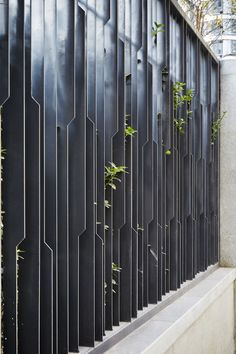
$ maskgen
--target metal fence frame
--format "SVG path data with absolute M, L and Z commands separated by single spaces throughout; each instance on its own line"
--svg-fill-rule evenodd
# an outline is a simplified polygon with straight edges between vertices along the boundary
M 111 330 L 113 326 L 136 317 L 138 310 L 161 301 L 163 294 L 180 288 L 181 284 L 218 261 L 219 221 L 218 217 L 219 203 L 219 142 L 211 143 L 211 122 L 218 117 L 219 84 L 219 65 L 217 60 L 193 29 L 175 2 L 168 0 L 79 0 L 21 1 L 13 0 L 0 2 L 0 104 L 2 108 L 2 142 L 7 154 L 3 163 L 3 184 L 2 197 L 4 214 L 2 247 L 3 267 L 3 338 L 4 354 L 64 354 L 70 352 L 78 352 L 79 346 L 95 346 L 95 341 L 102 341 L 106 330 Z M 184 134 L 179 134 L 173 121 L 173 86 L 176 81 L 186 82 L 186 87 L 195 89 L 191 118 L 182 111 L 187 121 Z M 105 186 L 104 169 L 111 162 L 127 167 L 128 174 L 121 174 L 116 190 Z M 164 30 L 154 38 L 151 31 L 155 21 L 165 25 Z M 133 137 L 125 137 L 126 119 L 136 132 Z M 114 273 L 112 263 L 117 264 L 122 270 Z M 105 209 L 105 199 L 112 205 Z

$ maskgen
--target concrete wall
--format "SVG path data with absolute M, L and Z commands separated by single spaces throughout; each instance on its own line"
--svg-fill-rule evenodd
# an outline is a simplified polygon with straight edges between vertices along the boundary
M 174 344 L 165 354 L 235 354 L 234 347 L 234 287 L 233 282 L 227 289 L 205 312 Z
M 235 354 L 234 337 L 235 320 L 234 311 L 235 292 L 234 285 L 236 274 L 235 268 L 218 268 L 205 278 L 173 302 L 159 312 L 143 325 L 135 330 L 107 351 L 106 354 Z
M 220 216 L 220 228 L 221 232 L 220 243 L 220 264 L 223 266 L 236 267 L 236 58 L 229 57 L 222 60 L 221 65 L 221 111 L 227 111 L 227 115 L 221 129 L 221 139 L 220 156 L 221 160 L 220 179 L 220 195 L 221 201 Z

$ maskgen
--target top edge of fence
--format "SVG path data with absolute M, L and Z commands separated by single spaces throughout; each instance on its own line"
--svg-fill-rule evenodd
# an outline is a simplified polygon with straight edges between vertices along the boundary
M 199 39 L 201 43 L 213 58 L 216 62 L 218 65 L 220 61 L 219 59 L 210 47 L 203 37 L 197 30 L 178 2 L 177 0 L 170 0 L 170 2 L 176 9 L 186 22 L 198 38 Z

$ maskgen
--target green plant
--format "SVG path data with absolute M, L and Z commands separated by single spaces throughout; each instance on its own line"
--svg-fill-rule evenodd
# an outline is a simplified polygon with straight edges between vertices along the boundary
M 111 205 L 108 200 L 105 200 L 104 202 L 105 208 L 109 209 L 111 206 Z
M 192 99 L 194 96 L 194 90 L 192 89 L 187 89 L 186 91 L 185 89 L 186 85 L 186 83 L 182 82 L 175 82 L 175 83 L 173 86 L 173 91 L 174 105 L 174 109 L 176 110 L 186 102 L 188 105 L 191 104 Z M 191 113 L 191 111 L 187 111 L 190 113 Z M 185 91 L 185 93 L 184 94 L 184 89 Z
M 179 133 L 184 134 L 185 130 L 184 132 L 184 125 L 186 125 L 186 120 L 182 118 L 178 118 L 180 119 L 174 119 L 174 122 L 175 126 L 179 132 Z
M 126 170 L 127 167 L 125 166 L 116 166 L 116 164 L 112 162 L 110 162 L 110 165 L 112 166 L 105 166 L 105 187 L 109 187 L 108 186 L 115 190 L 116 190 L 116 186 L 115 181 L 121 182 L 121 180 L 118 176 L 123 173 L 128 173 Z
M 116 293 L 115 288 L 114 290 L 114 286 L 118 286 L 117 279 L 116 280 L 117 276 L 117 273 L 120 273 L 122 269 L 123 268 L 121 268 L 116 264 L 112 262 L 112 292 L 115 293 Z M 107 293 L 106 288 L 107 290 L 107 284 L 105 281 L 104 286 L 105 295 Z
M 167 149 L 163 152 L 167 155 L 171 155 L 172 153 L 170 149 Z M 164 147 L 168 147 L 167 146 L 162 139 L 162 144 L 160 144 Z
M 16 252 L 16 305 L 17 311 L 18 313 L 19 296 L 19 287 L 18 282 L 19 274 L 20 264 L 20 260 L 24 260 L 24 258 L 21 254 L 25 252 L 26 251 L 21 250 L 17 245 Z
M 155 21 L 152 27 L 152 38 L 153 36 L 155 40 L 155 42 L 158 34 L 159 33 L 165 32 L 164 28 L 165 26 L 165 25 L 161 23 L 159 23 Z
M 120 273 L 122 269 L 123 268 L 120 268 L 117 264 L 113 263 L 112 264 L 112 289 L 113 293 L 117 293 L 116 292 L 114 288 L 114 286 L 115 286 L 119 285 L 117 283 L 116 276 L 117 278 L 117 273 Z
M 109 230 L 109 226 L 105 224 L 104 227 L 105 232 L 106 231 Z M 97 225 L 102 225 L 102 222 L 97 221 L 96 224 Z
M 173 93 L 174 113 L 174 122 L 176 129 L 180 132 L 178 133 L 184 134 L 185 132 L 184 127 L 187 123 L 187 121 L 185 118 L 179 117 L 180 113 L 180 110 L 183 105 L 186 105 L 186 117 L 189 117 L 192 112 L 191 109 L 191 103 L 194 96 L 194 90 L 192 89 L 185 89 L 186 85 L 186 83 L 182 82 L 175 82 L 173 86 Z
M 227 112 L 225 111 L 218 115 L 217 119 L 213 120 L 211 128 L 211 144 L 213 145 L 217 138 L 222 125 L 222 122 L 225 117 L 227 114 Z
M 128 124 L 128 119 L 132 117 L 131 116 L 130 114 L 126 114 L 125 123 L 125 137 L 132 136 L 130 137 L 134 137 L 135 133 L 137 133 L 137 132 L 132 126 Z
M 134 136 L 137 131 L 131 126 L 128 126 L 126 123 L 125 132 L 125 137 L 132 136 L 130 137 L 134 137 Z
M 143 229 L 138 223 L 137 225 L 137 231 L 144 231 L 144 227 Z
M 166 156 L 167 155 L 171 155 L 171 149 L 170 151 L 169 149 L 165 151 Z
M 18 262 L 20 259 L 24 259 L 24 258 L 21 254 L 25 252 L 26 251 L 19 249 L 17 246 L 16 253 L 16 258 Z
M 106 292 L 107 287 L 107 283 L 105 281 L 104 284 L 104 292 L 106 296 L 107 290 Z M 105 305 L 106 305 L 106 304 L 105 303 Z

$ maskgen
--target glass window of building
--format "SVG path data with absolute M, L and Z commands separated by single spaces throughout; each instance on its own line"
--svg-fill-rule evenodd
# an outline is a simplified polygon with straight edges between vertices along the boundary
M 227 34 L 236 34 L 236 19 L 228 19 L 230 20 L 225 20 L 224 23 L 224 33 Z

